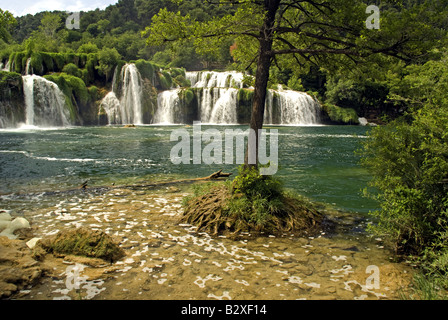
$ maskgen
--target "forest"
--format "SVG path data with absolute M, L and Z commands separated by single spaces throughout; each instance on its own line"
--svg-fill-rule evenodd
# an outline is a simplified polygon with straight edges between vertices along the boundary
M 283 24 L 270 26 L 277 29 L 268 48 L 269 67 L 266 76 L 267 88 L 279 86 L 309 93 L 318 99 L 332 123 L 358 124 L 358 118 L 363 117 L 377 126 L 370 131 L 369 137 L 358 152 L 362 164 L 373 176 L 364 194 L 379 201 L 381 209 L 370 214 L 379 222 L 370 227 L 371 231 L 385 238 L 398 255 L 415 259 L 437 285 L 448 288 L 446 277 L 448 270 L 448 96 L 448 4 L 445 0 L 379 1 L 348 1 L 359 9 L 375 3 L 381 8 L 381 29 L 369 31 L 363 23 L 369 15 L 339 1 L 316 3 L 308 0 L 302 8 L 301 1 L 274 1 L 285 5 L 279 10 Z M 14 63 L 14 73 L 23 74 L 29 57 L 34 71 L 43 75 L 73 95 L 80 107 L 105 96 L 111 87 L 115 68 L 132 60 L 149 79 L 156 70 L 159 75 L 157 89 L 168 88 L 173 81 L 186 86 L 185 71 L 217 70 L 222 71 L 238 70 L 246 73 L 245 88 L 256 85 L 259 69 L 256 60 L 264 55 L 254 38 L 253 24 L 266 24 L 269 11 L 256 1 L 182 1 L 121 0 L 105 9 L 80 13 L 80 29 L 68 29 L 65 25 L 68 14 L 64 12 L 45 12 L 15 18 L 0 10 L 0 64 Z M 0 72 L 0 91 L 20 80 L 7 72 Z M 292 9 L 309 15 L 299 27 Z M 252 192 L 243 174 L 237 182 Z M 251 173 L 259 186 L 266 182 L 256 173 Z M 326 15 L 334 20 L 325 20 Z
M 109 81 L 115 65 L 120 61 L 133 61 L 141 59 L 166 67 L 184 68 L 188 70 L 239 70 L 255 75 L 255 65 L 247 62 L 250 47 L 238 50 L 237 39 L 226 37 L 214 42 L 208 50 L 199 50 L 192 42 L 157 44 L 148 42 L 144 31 L 161 9 L 179 13 L 200 22 L 223 17 L 236 11 L 236 6 L 219 4 L 215 1 L 180 1 L 120 0 L 117 4 L 111 5 L 105 9 L 80 13 L 79 29 L 69 29 L 64 26 L 69 15 L 65 12 L 44 12 L 15 18 L 14 22 L 3 28 L 6 32 L 0 41 L 0 58 L 4 66 L 13 53 L 23 53 L 20 64 L 25 68 L 25 62 L 32 52 L 58 53 L 62 55 L 85 54 L 95 54 L 98 63 L 95 67 L 99 74 L 92 76 L 100 79 L 102 83 Z M 434 24 L 435 28 L 427 31 L 424 47 L 432 46 L 432 50 L 401 60 L 384 60 L 362 65 L 358 68 L 351 68 L 348 64 L 345 71 L 334 72 L 328 65 L 331 61 L 303 58 L 301 64 L 291 61 L 277 59 L 270 70 L 269 86 L 282 85 L 291 89 L 309 92 L 318 97 L 333 122 L 350 123 L 357 123 L 357 117 L 365 117 L 373 122 L 382 123 L 403 114 L 408 109 L 410 100 L 406 96 L 414 83 L 404 83 L 398 80 L 406 77 L 411 78 L 416 66 L 421 65 L 428 61 L 440 61 L 444 56 L 443 50 L 446 40 L 441 40 L 440 32 L 447 22 L 443 14 L 432 13 L 444 5 L 444 1 L 437 1 L 418 13 L 416 9 L 408 15 L 418 16 L 422 24 Z M 412 9 L 415 1 L 405 1 L 403 5 Z M 66 69 L 70 75 L 70 65 Z M 64 64 L 57 71 L 61 72 Z

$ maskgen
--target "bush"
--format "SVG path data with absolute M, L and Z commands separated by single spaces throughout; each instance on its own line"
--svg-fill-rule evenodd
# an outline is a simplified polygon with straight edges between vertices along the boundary
M 399 254 L 412 254 L 422 257 L 426 266 L 446 273 L 448 269 L 448 246 L 447 241 L 448 235 L 448 104 L 443 104 L 436 107 L 428 105 L 410 115 L 408 120 L 397 120 L 385 126 L 373 129 L 365 143 L 361 152 L 363 165 L 369 169 L 373 176 L 372 186 L 377 190 L 377 194 L 367 193 L 380 201 L 381 210 L 371 213 L 377 219 L 377 223 L 371 226 L 371 230 L 387 239 Z
M 62 71 L 63 72 L 70 75 L 80 78 L 82 77 L 82 73 L 78 67 L 74 64 L 72 63 L 68 63 L 70 64 L 65 65 Z
M 323 110 L 326 112 L 331 122 L 345 124 L 355 124 L 353 125 L 359 124 L 359 118 L 357 113 L 354 109 L 350 108 L 342 108 L 338 106 L 331 104 L 326 104 L 322 105 Z

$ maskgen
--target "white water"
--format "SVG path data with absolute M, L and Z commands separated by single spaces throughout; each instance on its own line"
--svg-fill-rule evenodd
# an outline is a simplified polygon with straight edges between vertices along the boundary
M 100 106 L 100 110 L 102 109 L 101 108 L 106 112 L 108 120 L 108 124 L 116 124 L 121 123 L 121 109 L 120 102 L 113 91 L 110 91 L 102 100 Z
M 31 58 L 28 58 L 26 62 L 25 75 L 28 75 L 33 74 L 32 68 L 30 64 L 31 62 Z
M 186 77 L 191 83 L 191 88 L 203 88 L 198 93 L 198 106 L 201 123 L 218 124 L 236 124 L 238 119 L 236 111 L 238 102 L 238 90 L 243 87 L 242 81 L 243 74 L 235 71 L 229 72 L 186 72 Z M 320 105 L 316 100 L 306 93 L 289 90 L 268 90 L 267 94 L 264 120 L 265 124 L 298 125 L 311 125 L 319 123 Z M 157 123 L 174 123 L 174 115 L 180 102 L 178 95 L 179 90 L 171 90 L 159 94 L 157 115 L 154 122 Z
M 199 108 L 201 116 L 201 120 L 203 123 L 218 124 L 237 124 L 237 117 L 236 110 L 238 90 L 233 88 L 204 88 L 200 94 L 201 96 Z
M 4 67 L 2 65 L 2 71 L 5 71 L 10 72 L 10 64 L 9 59 Z
M 101 102 L 101 106 L 105 111 L 108 116 L 108 120 L 109 124 L 134 124 L 138 125 L 143 123 L 142 98 L 143 94 L 142 87 L 142 79 L 135 64 L 130 63 L 123 66 L 120 73 L 121 94 L 117 93 L 115 88 L 117 73 L 117 69 L 115 71 L 112 83 L 113 85 L 112 91 L 105 96 Z M 116 98 L 119 94 L 120 99 Z
M 122 96 L 120 102 L 122 107 L 121 110 L 121 123 L 126 124 L 143 124 L 142 109 L 142 94 L 141 77 L 135 65 L 136 64 L 126 64 L 122 69 L 121 73 L 121 77 L 123 84 L 123 89 Z
M 70 126 L 70 113 L 65 102 L 65 96 L 56 84 L 42 77 L 35 75 L 25 75 L 23 78 L 23 84 L 26 112 L 26 126 L 33 126 L 51 127 L 56 126 Z
M 179 95 L 180 90 L 178 89 L 172 90 L 164 91 L 158 94 L 157 103 L 158 107 L 156 113 L 154 117 L 154 123 L 161 124 L 171 124 L 175 123 L 175 114 L 178 110 L 180 102 Z
M 265 114 L 264 120 L 266 124 L 297 125 L 311 125 L 320 123 L 319 117 L 320 111 L 320 105 L 316 100 L 307 93 L 289 90 L 281 90 L 279 91 L 269 90 L 268 95 L 266 99 Z M 277 103 L 277 111 L 279 114 L 279 123 L 274 123 L 274 104 Z M 276 103 L 274 97 L 274 96 L 275 92 L 278 96 Z
M 201 72 L 186 72 L 186 77 L 191 83 L 191 87 L 202 88 L 211 88 L 215 87 L 222 88 L 227 88 L 231 87 L 238 88 L 242 88 L 243 86 L 242 82 L 243 78 L 243 74 L 239 72 L 234 71 L 224 72 L 203 71 Z

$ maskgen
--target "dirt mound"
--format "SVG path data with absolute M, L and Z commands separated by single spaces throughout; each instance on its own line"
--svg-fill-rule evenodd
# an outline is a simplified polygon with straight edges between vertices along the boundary
M 119 246 L 115 240 L 104 232 L 97 230 L 91 230 L 81 226 L 80 228 L 61 231 L 55 235 L 42 239 L 38 242 L 36 252 L 40 248 L 44 250 L 46 253 L 50 253 L 62 255 L 72 255 L 83 256 L 91 258 L 99 258 L 111 262 L 118 260 L 125 255 L 124 251 Z
M 213 186 L 209 191 L 202 195 L 197 196 L 189 200 L 184 209 L 184 214 L 180 221 L 182 223 L 187 223 L 196 226 L 198 230 L 215 235 L 227 233 L 234 234 L 242 232 L 248 232 L 260 234 L 282 234 L 286 233 L 305 234 L 309 235 L 314 233 L 319 229 L 323 219 L 323 215 L 305 203 L 297 199 L 286 196 L 282 197 L 282 205 L 281 209 L 264 216 L 261 223 L 229 208 L 229 202 L 233 199 L 244 196 L 237 194 L 232 194 L 226 186 Z

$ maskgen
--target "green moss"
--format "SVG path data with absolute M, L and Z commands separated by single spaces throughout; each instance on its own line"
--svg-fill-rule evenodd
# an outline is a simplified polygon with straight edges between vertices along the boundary
M 53 59 L 51 55 L 45 52 L 41 52 L 39 53 L 42 60 L 43 66 L 45 68 L 46 72 L 53 71 L 54 71 L 54 63 Z
M 242 124 L 245 123 L 249 123 L 250 120 L 252 104 L 254 90 L 244 89 L 239 89 L 237 99 L 237 119 L 238 123 Z
M 177 75 L 173 80 L 173 82 L 177 85 L 181 87 L 189 87 L 191 86 L 191 82 L 188 80 L 182 75 Z
M 54 236 L 42 239 L 38 242 L 38 248 L 42 248 L 47 252 L 59 254 L 66 254 L 84 256 L 94 258 L 100 258 L 107 261 L 113 262 L 122 258 L 125 254 L 123 250 L 119 246 L 117 242 L 107 234 L 101 231 L 88 229 L 83 227 L 74 230 L 62 231 Z
M 163 90 L 168 90 L 171 88 L 172 84 L 172 79 L 169 73 L 165 71 L 163 71 L 157 73 L 160 85 Z
M 31 54 L 31 57 L 30 64 L 33 69 L 34 73 L 39 74 L 43 74 L 44 70 L 42 55 L 41 56 L 40 52 L 35 52 Z
M 154 74 L 156 70 L 156 67 L 151 63 L 150 62 L 143 59 L 141 59 L 134 62 L 139 72 L 142 77 L 148 79 L 152 81 Z
M 66 102 L 69 108 L 72 122 L 78 121 L 78 114 L 77 110 L 82 109 L 88 109 L 90 100 L 90 95 L 83 80 L 77 77 L 63 73 L 58 74 L 46 75 L 45 74 L 44 78 L 57 84 L 60 89 L 66 97 Z

